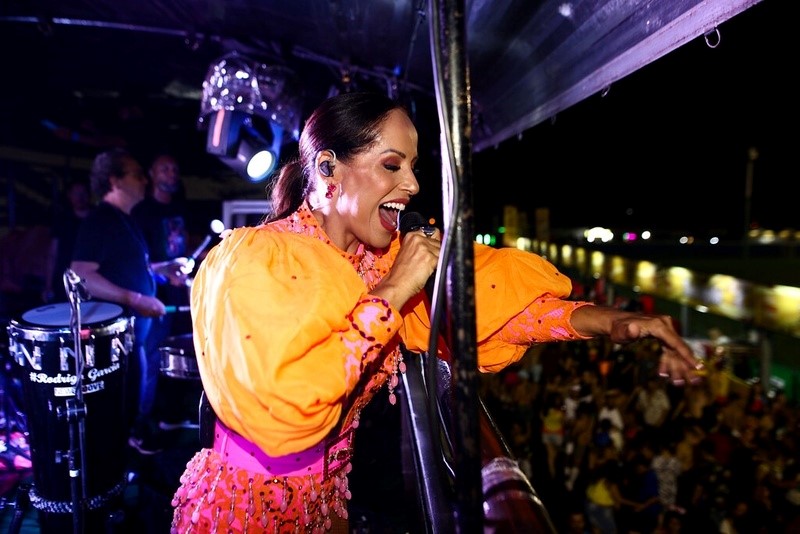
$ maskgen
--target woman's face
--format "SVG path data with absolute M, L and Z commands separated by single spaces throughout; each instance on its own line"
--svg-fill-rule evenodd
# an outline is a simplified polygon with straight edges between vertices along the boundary
M 380 249 L 387 246 L 398 227 L 400 216 L 413 195 L 418 193 L 419 185 L 414 172 L 418 157 L 417 151 L 418 137 L 416 129 L 406 114 L 399 110 L 393 110 L 384 122 L 375 143 L 365 152 L 358 154 L 348 162 L 338 161 L 335 168 L 341 183 L 333 214 L 326 222 L 326 233 L 341 247 L 349 252 L 355 252 L 359 241 Z

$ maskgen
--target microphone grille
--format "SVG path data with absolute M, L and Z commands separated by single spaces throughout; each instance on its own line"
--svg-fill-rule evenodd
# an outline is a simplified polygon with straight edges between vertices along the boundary
M 411 211 L 403 214 L 400 219 L 399 228 L 402 235 L 410 231 L 413 231 L 420 228 L 420 227 L 428 225 L 428 221 L 418 212 Z

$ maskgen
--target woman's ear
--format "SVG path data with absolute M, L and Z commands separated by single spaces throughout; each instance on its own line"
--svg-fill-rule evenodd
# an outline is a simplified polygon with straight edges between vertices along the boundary
M 328 179 L 333 176 L 336 164 L 336 153 L 332 150 L 329 149 L 320 151 L 317 157 L 317 167 L 320 174 Z

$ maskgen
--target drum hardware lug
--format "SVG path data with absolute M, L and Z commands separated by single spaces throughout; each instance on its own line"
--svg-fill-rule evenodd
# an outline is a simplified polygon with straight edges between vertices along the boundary
M 96 360 L 95 355 L 95 347 L 93 343 L 94 339 L 94 336 L 92 336 L 92 343 L 87 343 L 85 346 L 85 352 L 84 350 L 85 358 L 85 366 L 92 368 L 94 369 Z
M 31 365 L 35 370 L 40 371 L 42 370 L 42 350 L 40 346 L 34 346 L 33 351 L 33 360 L 31 363 Z
M 63 338 L 62 340 L 62 345 L 59 349 L 59 353 L 60 371 L 65 372 L 69 370 L 69 358 L 72 352 L 70 348 L 63 346 Z
M 133 335 L 132 330 L 128 332 L 127 332 L 124 337 L 125 349 L 127 353 L 131 352 L 133 348 Z M 131 318 L 131 324 L 133 324 L 133 320 L 136 318 Z
M 121 347 L 120 347 L 118 338 L 116 338 L 111 341 L 111 349 L 110 354 L 112 363 L 118 363 L 120 359 L 120 355 L 122 351 Z
M 24 356 L 21 352 L 19 348 L 20 346 L 17 342 L 17 335 L 12 335 L 9 339 L 9 353 L 17 364 L 24 367 Z

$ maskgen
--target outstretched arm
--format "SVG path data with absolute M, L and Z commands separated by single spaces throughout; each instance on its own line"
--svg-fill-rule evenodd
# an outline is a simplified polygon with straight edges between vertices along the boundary
M 673 379 L 674 384 L 679 385 L 700 380 L 697 371 L 702 368 L 702 364 L 694 355 L 692 350 L 675 329 L 671 317 L 667 315 L 648 314 L 624 311 L 616 308 L 601 306 L 584 306 L 574 310 L 571 316 L 571 324 L 578 333 L 584 336 L 608 336 L 613 343 L 627 344 L 637 340 L 650 337 L 658 339 L 661 343 L 663 352 L 660 362 L 659 375 Z

